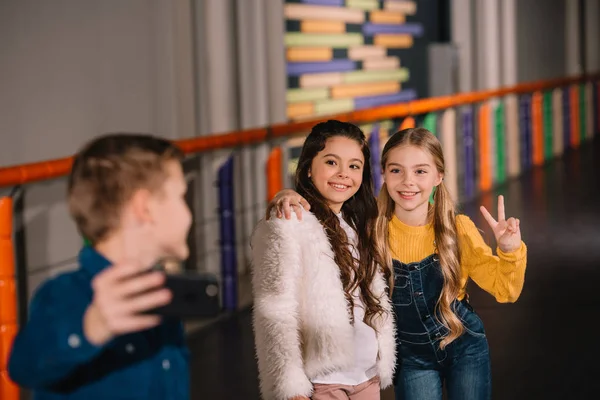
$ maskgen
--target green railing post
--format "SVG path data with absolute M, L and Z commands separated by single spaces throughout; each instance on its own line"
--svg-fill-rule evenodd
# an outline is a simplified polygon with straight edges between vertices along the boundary
M 438 137 L 437 126 L 437 114 L 432 112 L 433 113 L 428 113 L 425 117 L 423 121 L 423 128 L 427 129 L 428 130 Z
M 437 130 L 437 114 L 433 112 L 426 114 L 426 115 L 423 121 L 422 126 L 424 128 L 428 130 L 438 137 L 439 139 L 439 136 Z M 435 189 L 434 189 L 431 194 L 429 200 L 430 204 L 433 204 L 434 200 Z
M 499 101 L 495 111 L 494 126 L 495 124 L 496 153 L 496 176 L 498 184 L 506 181 L 506 149 L 505 110 L 504 101 Z

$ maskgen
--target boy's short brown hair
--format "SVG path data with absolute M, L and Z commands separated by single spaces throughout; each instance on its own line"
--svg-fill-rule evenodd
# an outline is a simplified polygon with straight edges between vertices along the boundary
M 123 206 L 136 190 L 144 188 L 153 191 L 159 190 L 167 176 L 165 166 L 166 161 L 181 161 L 184 157 L 182 151 L 170 141 L 147 134 L 111 133 L 99 137 L 86 144 L 75 157 L 68 183 L 68 200 L 70 213 L 74 220 L 80 233 L 93 244 L 105 239 L 118 225 Z

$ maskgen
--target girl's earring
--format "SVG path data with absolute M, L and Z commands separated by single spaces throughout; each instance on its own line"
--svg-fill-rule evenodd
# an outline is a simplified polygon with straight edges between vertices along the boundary
M 436 192 L 438 188 L 438 186 L 434 186 L 431 194 L 429 200 L 429 202 L 432 206 L 434 203 L 434 197 Z

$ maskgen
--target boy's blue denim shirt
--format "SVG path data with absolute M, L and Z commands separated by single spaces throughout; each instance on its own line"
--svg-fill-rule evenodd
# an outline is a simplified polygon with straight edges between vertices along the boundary
M 152 399 L 189 399 L 189 358 L 181 320 L 164 320 L 161 325 L 149 330 L 117 337 L 102 347 L 95 346 L 87 341 L 83 332 L 83 316 L 93 297 L 91 283 L 94 276 L 111 263 L 91 247 L 84 247 L 79 254 L 79 269 L 59 276 L 44 283 L 32 298 L 29 321 L 19 332 L 14 342 L 8 368 L 11 379 L 21 386 L 32 389 L 36 400 Z

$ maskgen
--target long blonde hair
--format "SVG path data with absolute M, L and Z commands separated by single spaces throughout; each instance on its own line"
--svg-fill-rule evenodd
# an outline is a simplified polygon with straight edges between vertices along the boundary
M 461 321 L 453 311 L 452 306 L 458 295 L 461 288 L 461 275 L 460 256 L 455 215 L 455 206 L 443 181 L 435 189 L 433 206 L 429 208 L 428 219 L 433 225 L 436 249 L 439 259 L 444 282 L 442 290 L 436 306 L 436 314 L 439 318 L 441 323 L 449 329 L 449 334 L 439 343 L 442 349 L 463 334 L 464 327 Z M 444 175 L 445 169 L 444 157 L 440 142 L 431 132 L 423 128 L 410 128 L 398 132 L 391 136 L 384 147 L 381 158 L 382 171 L 385 171 L 389 153 L 392 149 L 402 146 L 415 146 L 432 155 L 438 172 Z M 378 205 L 379 213 L 376 225 L 376 241 L 380 253 L 390 267 L 393 259 L 389 250 L 389 224 L 394 212 L 395 204 L 388 192 L 384 182 L 378 197 Z

